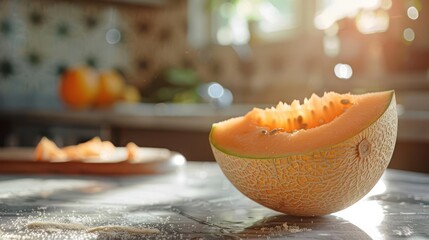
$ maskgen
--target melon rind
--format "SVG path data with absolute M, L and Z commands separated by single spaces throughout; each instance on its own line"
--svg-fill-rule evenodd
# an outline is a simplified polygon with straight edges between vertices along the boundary
M 230 155 L 219 150 L 212 143 L 211 147 L 216 160 L 226 176 L 237 189 L 249 198 L 262 205 L 285 214 L 300 216 L 316 216 L 329 214 L 347 208 L 365 196 L 375 185 L 381 177 L 388 165 L 392 156 L 396 142 L 398 121 L 395 98 L 393 93 L 390 103 L 383 114 L 365 129 L 354 136 L 338 144 L 303 153 L 296 153 L 281 157 L 259 159 Z M 361 148 L 369 146 L 370 150 L 363 153 Z

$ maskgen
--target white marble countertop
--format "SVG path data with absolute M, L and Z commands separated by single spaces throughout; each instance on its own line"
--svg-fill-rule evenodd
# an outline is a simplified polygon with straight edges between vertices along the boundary
M 189 162 L 176 171 L 160 175 L 147 175 L 127 177 L 110 177 L 50 175 L 0 175 L 0 238 L 5 240 L 20 239 L 80 239 L 84 240 L 97 239 L 279 239 L 287 238 L 308 239 L 429 239 L 429 175 L 388 169 L 382 178 L 365 198 L 345 210 L 327 216 L 310 218 L 294 217 L 279 213 L 257 204 L 237 191 L 224 176 L 216 163 Z M 36 229 L 30 229 L 28 224 L 33 222 L 79 224 L 86 227 L 94 227 L 109 225 L 154 228 L 160 230 L 159 234 L 136 237 L 115 238 L 95 233 L 88 233 L 82 228 L 71 230 L 62 230 L 57 227 Z

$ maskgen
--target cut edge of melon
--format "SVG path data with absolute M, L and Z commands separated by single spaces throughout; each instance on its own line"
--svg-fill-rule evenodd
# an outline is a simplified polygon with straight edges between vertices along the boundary
M 231 121 L 237 121 L 242 120 L 244 116 L 237 117 L 229 119 L 213 124 L 209 136 L 209 141 L 211 146 L 215 149 L 228 155 L 242 158 L 253 159 L 259 159 L 263 160 L 265 159 L 282 158 L 287 157 L 293 155 L 310 153 L 316 151 L 328 148 L 336 145 L 346 141 L 350 139 L 364 131 L 369 127 L 377 122 L 389 109 L 391 105 L 396 105 L 395 92 L 393 89 L 388 91 L 379 92 L 371 93 L 367 93 L 359 95 L 353 95 L 359 98 L 362 98 L 368 95 L 375 94 L 385 94 L 389 96 L 385 104 L 382 109 L 384 109 L 374 116 L 364 125 L 357 131 L 351 134 L 346 137 L 339 139 L 335 142 L 324 145 L 319 146 L 316 148 L 310 148 L 303 151 L 293 151 L 282 154 L 269 155 L 263 156 L 253 156 L 240 153 L 230 149 L 224 148 L 215 143 L 213 136 L 214 133 L 217 128 L 224 123 Z M 324 125 L 329 125 L 336 124 L 343 115 L 348 113 L 344 113 L 339 116 L 335 119 L 329 122 Z M 350 108 L 357 108 L 359 104 Z M 310 129 L 302 131 L 312 131 Z M 396 106 L 395 109 L 396 112 Z

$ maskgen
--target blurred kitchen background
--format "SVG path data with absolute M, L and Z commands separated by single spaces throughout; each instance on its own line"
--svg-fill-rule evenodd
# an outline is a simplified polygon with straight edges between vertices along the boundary
M 390 168 L 429 172 L 429 3 L 417 0 L 159 0 L 86 0 L 79 1 L 57 0 L 0 0 L 0 146 L 35 146 L 42 136 L 47 136 L 61 146 L 79 143 L 98 135 L 120 146 L 132 141 L 141 146 L 164 147 L 183 153 L 188 160 L 213 161 L 208 141 L 208 135 L 212 123 L 234 116 L 242 115 L 254 106 L 266 106 L 295 99 L 304 99 L 314 92 L 320 95 L 327 91 L 359 93 L 391 89 L 396 91 L 400 112 L 398 142 Z M 110 107 L 72 110 L 60 99 L 59 82 L 66 69 L 81 65 L 90 66 L 97 70 L 115 70 L 133 90 L 130 95 Z

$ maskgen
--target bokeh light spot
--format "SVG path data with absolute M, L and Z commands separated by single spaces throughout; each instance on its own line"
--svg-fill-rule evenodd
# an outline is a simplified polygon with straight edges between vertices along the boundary
M 408 8 L 407 11 L 407 15 L 410 19 L 415 20 L 419 17 L 419 13 L 416 7 L 412 6 Z
M 348 64 L 339 63 L 337 64 L 336 64 L 334 68 L 334 72 L 337 77 L 341 79 L 349 79 L 352 77 L 353 73 L 352 67 Z
M 114 28 L 110 28 L 106 33 L 105 38 L 107 42 L 108 43 L 113 45 L 119 43 L 121 39 L 121 33 L 118 29 Z
M 415 33 L 413 29 L 409 28 L 405 28 L 407 29 L 404 29 L 403 34 L 404 39 L 409 42 L 410 42 L 414 41 L 415 37 Z
M 224 89 L 221 85 L 217 83 L 212 83 L 208 88 L 208 95 L 212 98 L 220 98 L 224 93 Z

